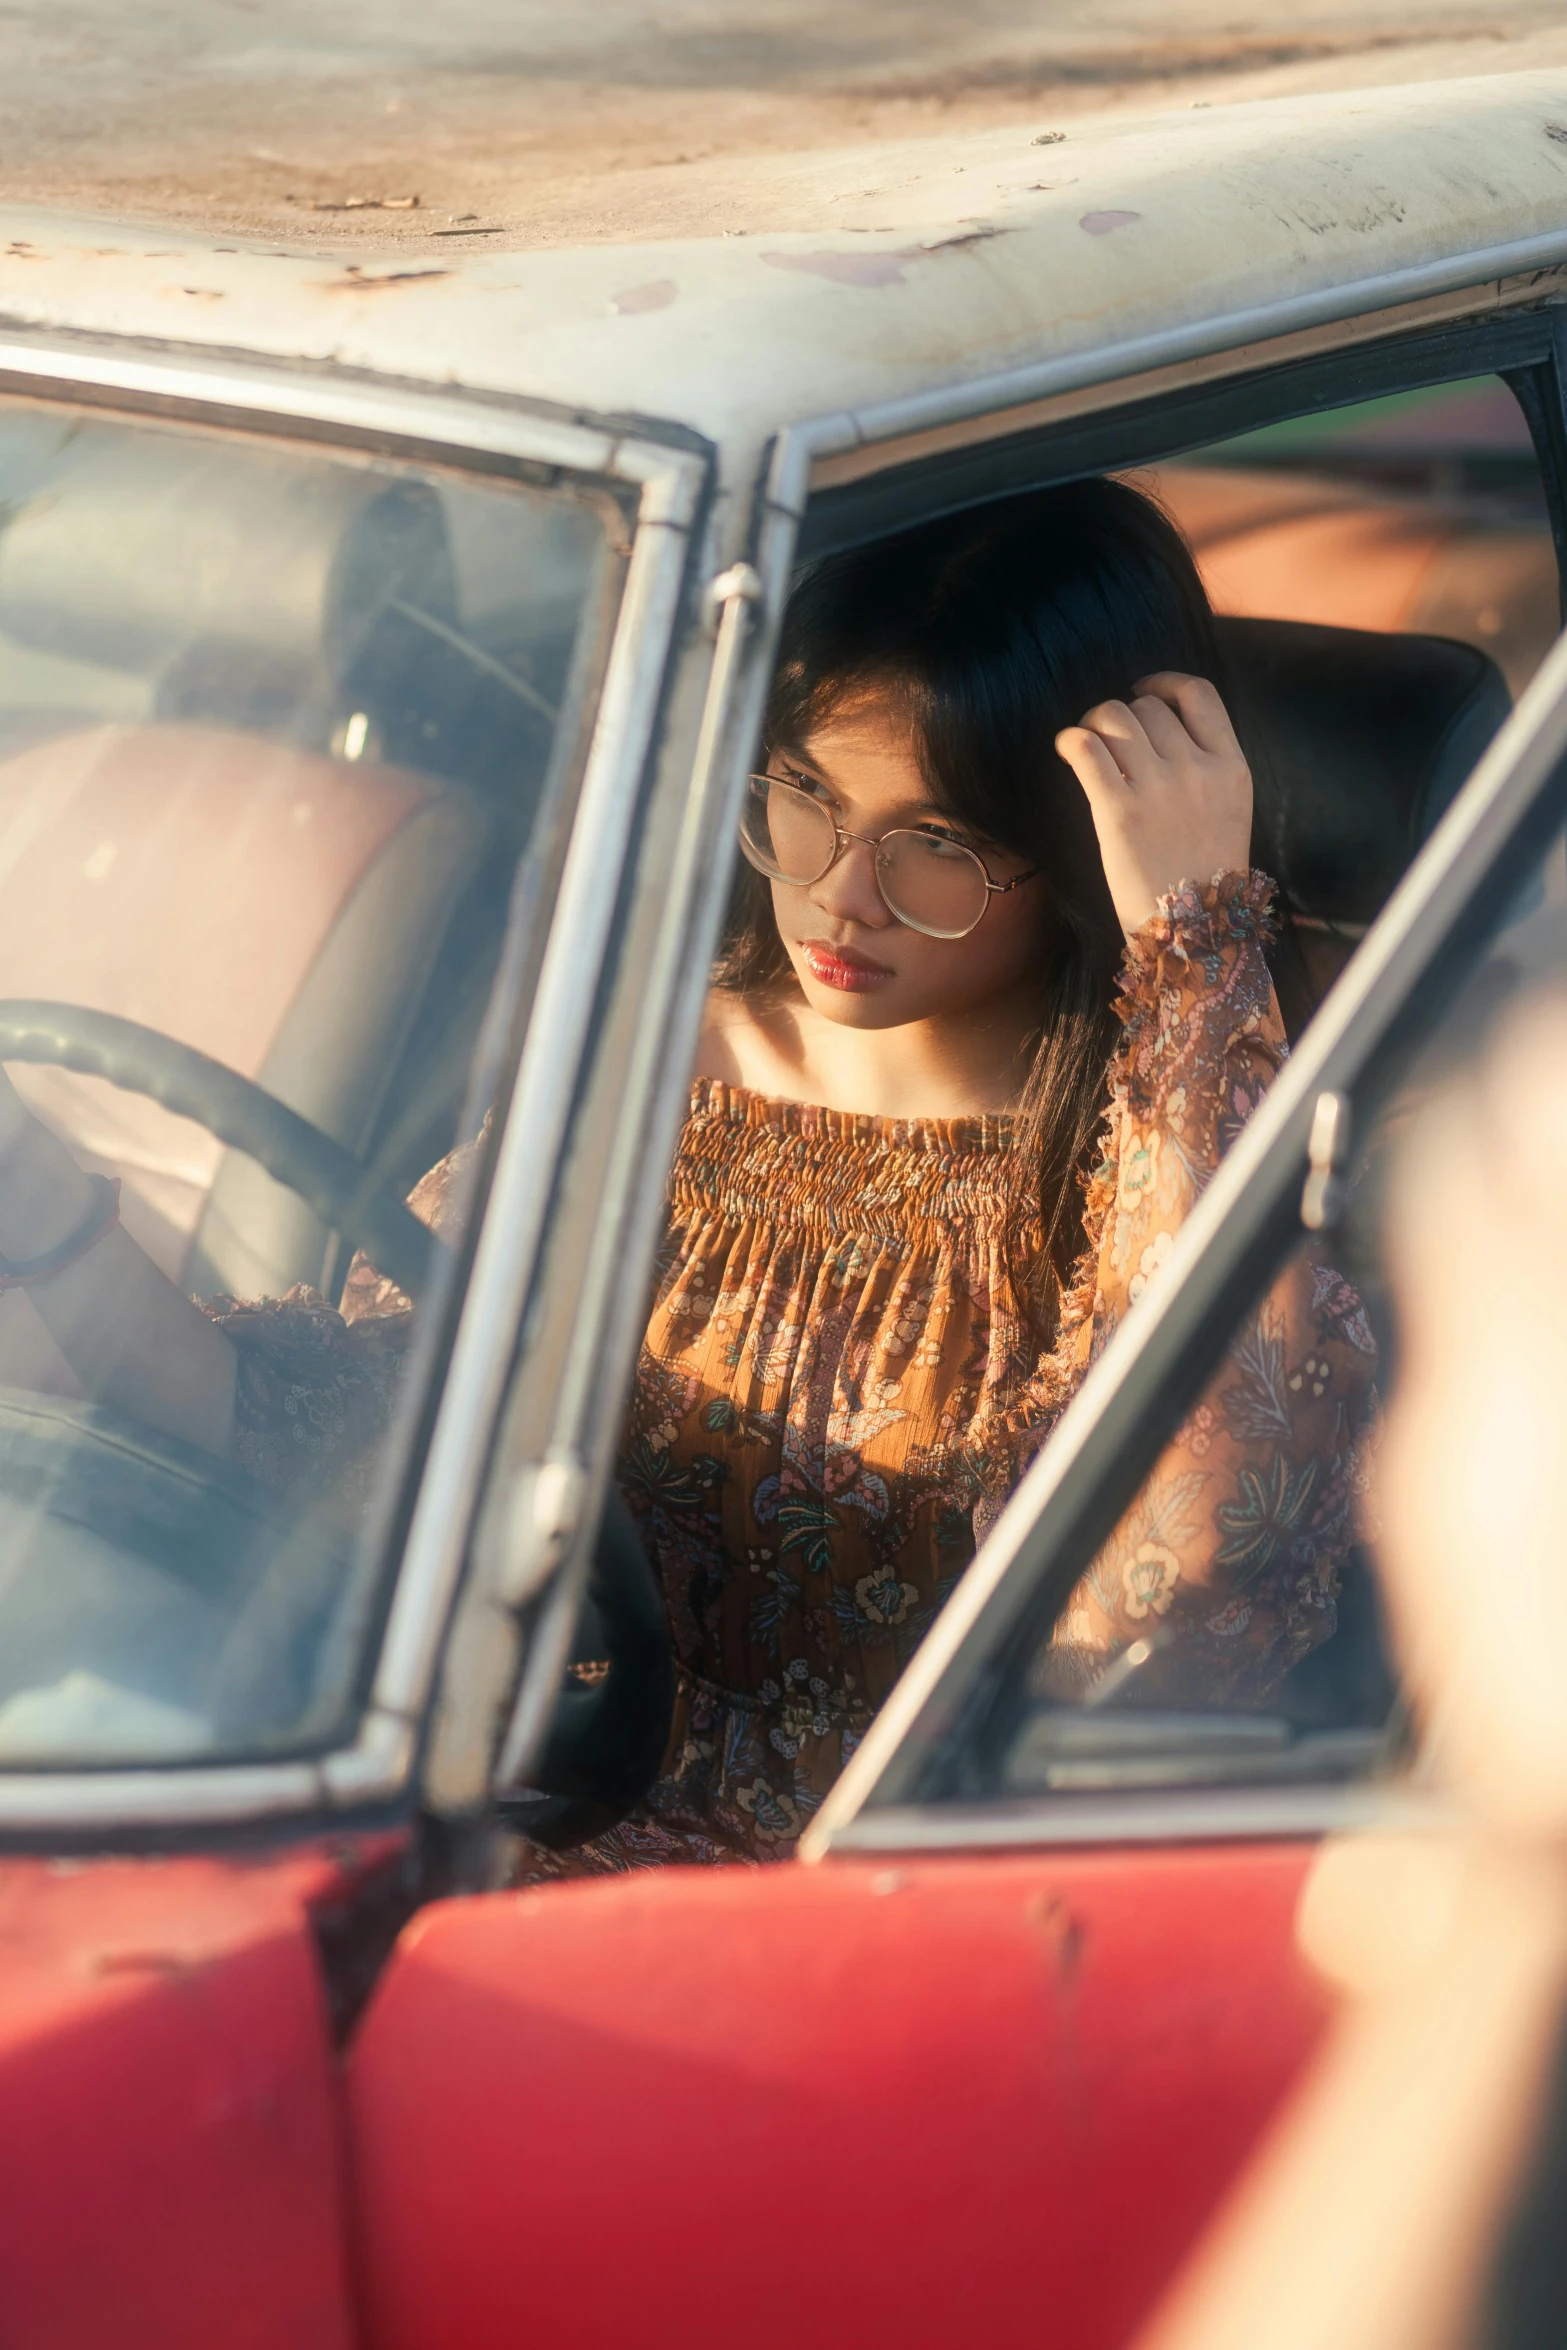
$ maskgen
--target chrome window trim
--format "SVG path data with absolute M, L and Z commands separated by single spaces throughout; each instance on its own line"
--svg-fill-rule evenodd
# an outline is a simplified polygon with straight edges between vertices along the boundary
M 569 471 L 636 490 L 636 524 L 528 1034 L 375 1667 L 372 1694 L 350 1741 L 315 1758 L 0 1774 L 0 1832 L 113 1831 L 255 1821 L 357 1810 L 393 1799 L 409 1781 L 494 1412 L 507 1377 L 540 1223 L 531 1179 L 542 1137 L 560 1131 L 581 1055 L 581 1023 L 560 1003 L 566 921 L 582 924 L 575 941 L 603 933 L 620 884 L 635 799 L 653 737 L 692 533 L 709 473 L 705 459 L 687 450 L 565 422 L 522 405 L 185 355 L 162 359 L 101 345 L 57 347 L 38 337 L 0 341 L 0 394 L 63 399 L 91 391 L 121 412 L 253 432 L 286 421 L 319 445 L 352 445 L 351 435 L 396 439 L 399 454 L 455 464 L 489 456 Z M 537 1014 L 549 1003 L 561 1025 L 547 1036 Z
M 660 1132 L 679 1111 L 679 1066 L 670 1071 L 672 1053 L 700 1017 L 712 953 L 693 948 L 722 904 L 728 860 L 720 853 L 735 818 L 728 805 L 738 757 L 733 717 L 744 687 L 754 619 L 767 594 L 760 572 L 744 563 L 731 566 L 708 586 L 714 648 L 671 868 L 663 886 L 666 913 L 643 984 L 644 1015 L 624 1084 L 625 1115 L 608 1171 L 601 1232 L 581 1275 L 582 1327 L 565 1362 L 545 1459 L 584 1464 L 592 1491 L 607 1472 L 619 1432 L 616 1413 L 604 1411 L 605 1395 L 618 1395 L 622 1382 L 605 1368 L 607 1334 L 613 1359 L 627 1358 L 641 1336 L 642 1289 L 623 1278 L 624 1266 L 652 1252 L 675 1135 Z M 499 1786 L 515 1785 L 547 1733 L 588 1561 L 586 1543 L 579 1540 L 528 1654 L 494 1769 Z M 689 1044 L 679 1054 L 689 1067 Z
M 1244 1245 L 1249 1234 L 1266 1231 L 1278 1197 L 1299 1195 L 1314 1107 L 1323 1093 L 1352 1094 L 1370 1055 L 1409 1000 L 1502 842 L 1544 801 L 1567 753 L 1567 639 L 1564 632 L 1449 811 L 1412 864 L 1360 949 L 1179 1232 L 1161 1280 L 1113 1335 L 1072 1402 L 802 1839 L 801 1859 L 819 1861 L 849 1833 L 861 1849 L 875 1848 L 878 1815 L 909 1803 L 924 1753 L 945 1736 L 1056 1557 L 1080 1558 L 1075 1528 L 1111 1456 L 1131 1449 L 1146 1373 L 1157 1375 L 1193 1344 L 1207 1310 L 1207 1273 L 1218 1244 Z
M 1246 1841 L 1316 1840 L 1326 1835 L 1372 1829 L 1417 1831 L 1448 1820 L 1450 1813 L 1433 1795 L 1401 1786 L 1363 1783 L 1355 1785 L 1184 1790 L 1164 1798 L 1134 1793 L 1023 1799 L 986 1805 L 890 1806 L 872 1816 L 862 1815 L 834 1835 L 828 1854 L 815 1856 L 835 1861 L 870 1857 L 956 1856 L 964 1853 Z
M 391 437 L 463 459 L 494 456 L 621 480 L 638 488 L 670 476 L 672 487 L 694 463 L 684 452 L 538 411 L 523 401 L 332 374 L 272 363 L 182 352 L 158 357 L 101 343 L 50 344 L 46 338 L 0 335 L 0 391 L 42 397 L 107 396 L 106 404 L 128 411 L 259 429 L 297 425 L 313 440 L 362 435 Z
M 917 395 L 812 419 L 779 433 L 764 492 L 768 506 L 799 520 L 812 494 L 942 449 L 967 446 L 1082 413 L 1085 407 L 1125 404 L 1187 383 L 1219 379 L 1297 357 L 1567 293 L 1567 229 L 1560 230 L 1324 288 L 1101 347 L 957 382 Z

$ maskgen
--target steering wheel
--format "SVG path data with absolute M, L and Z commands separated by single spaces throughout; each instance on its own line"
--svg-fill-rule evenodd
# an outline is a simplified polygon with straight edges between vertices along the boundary
M 299 1196 L 326 1225 L 365 1250 L 378 1268 L 412 1299 L 426 1286 L 442 1245 L 398 1198 L 384 1191 L 354 1155 L 259 1085 L 198 1050 L 132 1020 L 83 1007 L 47 1001 L 0 999 L 0 1060 L 59 1066 L 103 1078 L 204 1126 L 221 1142 L 244 1153 Z
M 400 1200 L 382 1191 L 353 1155 L 263 1088 L 192 1047 L 121 1016 L 48 1001 L 0 999 L 0 1059 L 66 1067 L 149 1097 L 176 1114 L 191 1118 L 297 1193 L 324 1223 L 358 1246 L 411 1298 L 426 1286 L 442 1245 Z M 667 1741 L 675 1697 L 672 1646 L 662 1595 L 629 1513 L 612 1489 L 598 1535 L 577 1648 L 610 1668 L 595 1685 L 568 1684 L 561 1695 L 550 1739 L 534 1775 L 536 1793 L 503 1801 L 501 1814 L 539 1842 L 560 1848 L 583 1841 L 622 1819 L 653 1781 Z M 62 1424 L 51 1440 L 56 1460 L 65 1439 L 80 1458 L 108 1447 L 154 1489 L 175 1473 L 189 1486 L 189 1449 L 142 1431 L 97 1407 L 49 1408 Z M 9 1419 L 0 1402 L 0 1497 L 18 1479 Z M 92 1514 L 103 1505 L 101 1468 L 82 1490 L 94 1499 L 52 1507 Z M 249 1481 L 200 1456 L 203 1486 Z M 25 1403 L 20 1424 L 38 1444 L 43 1424 L 36 1405 Z

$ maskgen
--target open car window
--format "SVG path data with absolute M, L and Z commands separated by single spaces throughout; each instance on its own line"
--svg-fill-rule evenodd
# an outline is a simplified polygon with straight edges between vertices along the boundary
M 1398 1374 L 1398 1332 L 1389 1297 L 1382 1213 L 1390 1154 L 1423 1095 L 1519 987 L 1561 968 L 1567 943 L 1563 744 L 1567 739 L 1567 639 L 1370 936 L 1162 1270 L 1106 1356 L 998 1529 L 993 1552 L 915 1670 L 816 1832 L 815 1845 L 890 1841 L 1230 1831 L 1317 1823 L 1334 1815 L 1347 1790 L 1401 1768 L 1407 1732 L 1366 1552 L 1376 1525 L 1367 1472 L 1378 1406 Z M 1329 1476 L 1299 1442 L 1303 1417 L 1337 1422 Z M 1350 1536 L 1343 1573 L 1323 1571 Z
M 1562 601 L 1549 500 L 1525 406 L 1501 376 L 1477 376 L 1294 417 L 1128 471 L 1183 527 L 1217 613 L 1225 687 L 1257 779 L 1253 860 L 1278 880 L 1279 935 L 1268 956 L 1294 1057 L 1228 1150 L 1208 1196 L 1178 1232 L 1147 1234 L 1132 1307 L 805 1839 L 807 1854 L 846 1844 L 1064 1834 L 1158 1832 L 1159 1820 L 1241 1821 L 1254 1797 L 1303 1820 L 1400 1764 L 1405 1726 L 1370 1569 L 1366 1463 L 1397 1362 L 1378 1216 L 1388 1152 L 1414 1101 L 1475 1020 L 1567 944 L 1567 897 L 1549 706 L 1535 699 L 1510 781 L 1486 754 L 1554 642 Z M 1301 1214 L 1314 1120 L 1333 1212 L 1308 1231 Z
M 26 1107 L 117 1202 L 122 1232 L 224 1336 L 235 1367 L 232 1427 L 210 1447 L 166 1411 L 136 1361 L 138 1308 L 124 1315 L 124 1363 L 102 1378 L 102 1334 L 121 1309 L 107 1246 L 81 1260 L 104 1268 L 99 1320 L 80 1346 L 37 1284 L 0 1294 L 0 1770 L 265 1756 L 331 1742 L 356 1703 L 430 1382 L 461 1294 L 463 1242 L 485 1183 L 485 1138 L 524 1025 L 624 567 L 625 518 L 608 489 L 557 471 L 508 479 L 18 400 L 0 402 L 0 1054 Z

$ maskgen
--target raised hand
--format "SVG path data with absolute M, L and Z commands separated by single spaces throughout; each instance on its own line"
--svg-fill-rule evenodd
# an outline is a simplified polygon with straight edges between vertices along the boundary
M 1116 912 L 1128 936 L 1150 919 L 1160 898 L 1183 882 L 1206 882 L 1219 872 L 1243 870 L 1249 865 L 1252 800 L 1251 773 L 1217 689 L 1205 679 L 1171 671 L 1141 679 L 1134 702 L 1106 701 L 1057 736 L 1055 748 L 1076 774 L 1088 799 Z

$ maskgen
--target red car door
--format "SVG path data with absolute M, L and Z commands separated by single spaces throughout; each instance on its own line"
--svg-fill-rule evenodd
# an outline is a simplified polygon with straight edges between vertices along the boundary
M 346 2078 L 358 2256 L 372 2350 L 500 2350 L 500 2345 L 673 2344 L 716 2338 L 790 2350 L 803 2338 L 916 2345 L 1055 2341 L 1092 2350 L 1124 2342 L 1233 2174 L 1309 2048 L 1321 2006 L 1294 1953 L 1291 1919 L 1309 1846 L 1283 1842 L 829 1861 L 817 1867 L 662 1872 L 435 1905 L 408 1931 L 352 2053 Z

